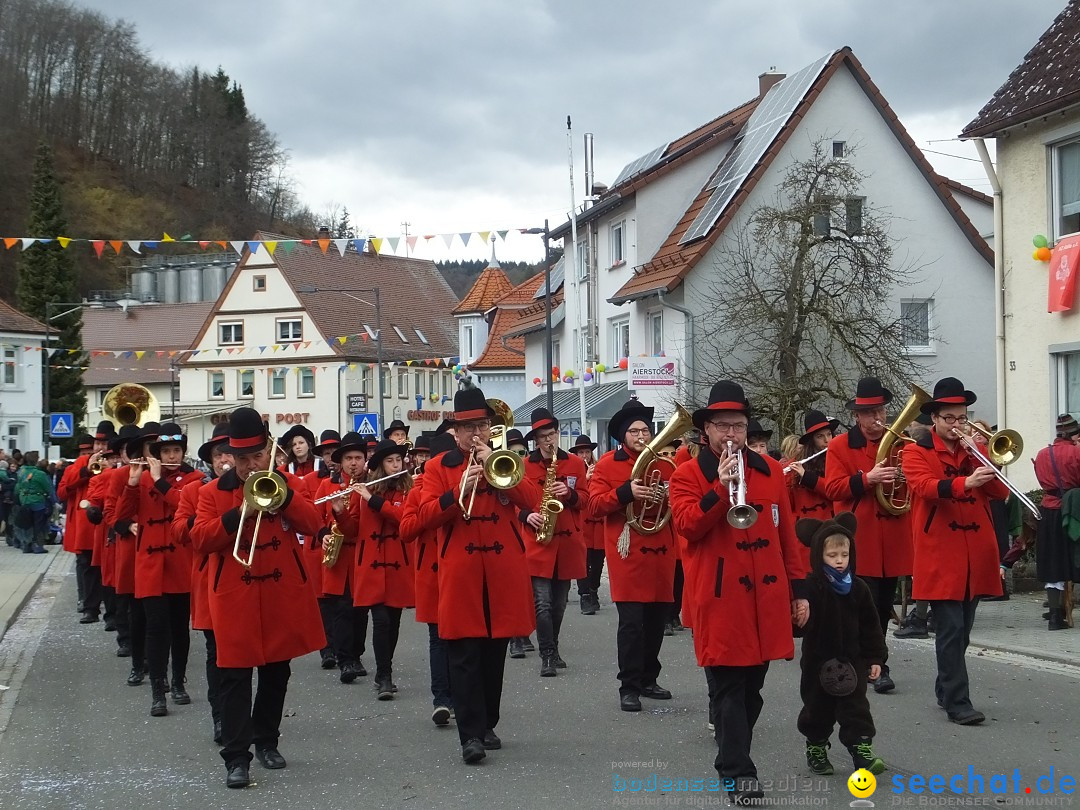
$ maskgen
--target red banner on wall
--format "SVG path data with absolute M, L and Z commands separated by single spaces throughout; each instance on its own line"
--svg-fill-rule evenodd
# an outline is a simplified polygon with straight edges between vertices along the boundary
M 1072 237 L 1059 242 L 1052 250 L 1049 270 L 1048 313 L 1072 310 L 1075 297 L 1078 269 L 1078 262 L 1080 262 L 1080 238 Z

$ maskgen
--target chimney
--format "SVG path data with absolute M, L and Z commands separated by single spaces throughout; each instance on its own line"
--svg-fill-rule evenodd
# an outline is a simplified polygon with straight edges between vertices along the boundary
M 769 70 L 765 73 L 759 75 L 759 98 L 763 98 L 772 87 L 786 77 L 787 74 L 776 72 L 776 66 L 770 66 Z
M 331 233 L 329 227 L 325 225 L 319 227 L 317 238 L 320 239 L 327 239 L 331 238 Z

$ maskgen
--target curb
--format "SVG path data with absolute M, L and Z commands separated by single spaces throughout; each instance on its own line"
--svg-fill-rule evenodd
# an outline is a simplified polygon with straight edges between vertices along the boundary
M 1080 668 L 1080 661 L 1074 656 L 1064 656 L 1029 648 L 1013 647 L 971 639 L 969 648 L 974 647 L 983 648 L 989 650 L 1023 656 L 1067 666 Z
M 15 608 L 0 630 L 0 640 L 2 640 L 6 633 L 19 617 L 23 609 L 36 592 L 44 578 L 64 552 L 61 545 L 49 546 L 56 551 L 51 553 L 50 561 L 46 568 L 36 575 L 19 600 Z

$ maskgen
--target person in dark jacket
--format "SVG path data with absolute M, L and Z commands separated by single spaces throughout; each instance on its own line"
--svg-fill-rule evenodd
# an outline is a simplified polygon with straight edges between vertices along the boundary
M 802 645 L 800 694 L 804 703 L 796 725 L 806 739 L 806 758 L 811 771 L 820 775 L 833 774 L 833 767 L 826 754 L 834 725 L 839 724 L 839 740 L 849 749 L 855 769 L 864 768 L 877 775 L 886 769 L 885 763 L 873 753 L 872 746 L 875 728 L 866 694 L 868 681 L 879 677 L 886 654 L 885 640 L 869 586 L 856 576 L 854 536 L 857 522 L 853 512 L 841 512 L 830 520 L 802 519 L 795 524 L 799 540 L 810 547 L 810 568 L 806 580 L 806 594 L 810 604 L 810 619 L 801 630 Z
M 23 553 L 46 553 L 43 545 L 47 540 L 49 529 L 49 516 L 56 501 L 56 494 L 45 472 L 38 464 L 38 455 L 36 451 L 31 451 L 25 455 L 25 462 L 19 471 L 15 488 L 15 495 L 20 507 L 32 516 L 32 539 L 23 543 Z

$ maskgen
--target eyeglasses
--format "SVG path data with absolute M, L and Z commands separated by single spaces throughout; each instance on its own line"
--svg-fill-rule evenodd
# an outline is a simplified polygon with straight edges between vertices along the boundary
M 518 455 L 521 457 L 526 457 L 524 456 L 528 455 L 528 450 L 522 449 L 520 450 L 514 451 Z
M 456 429 L 464 433 L 470 433 L 481 432 L 479 431 L 490 429 L 492 425 L 490 421 L 485 421 L 483 422 L 469 423 L 456 425 Z
M 938 414 L 937 418 L 944 422 L 948 425 L 951 426 L 955 424 L 964 425 L 968 424 L 969 421 L 967 416 L 962 416 L 944 415 Z
M 736 433 L 744 433 L 748 428 L 748 423 L 730 423 L 724 422 L 712 421 L 707 423 L 720 432 L 725 433 L 732 431 Z
M 645 435 L 651 435 L 653 431 L 649 428 L 632 428 L 625 430 L 628 435 L 640 436 Z
M 660 451 L 657 455 L 663 458 L 672 458 L 677 454 L 673 451 Z

